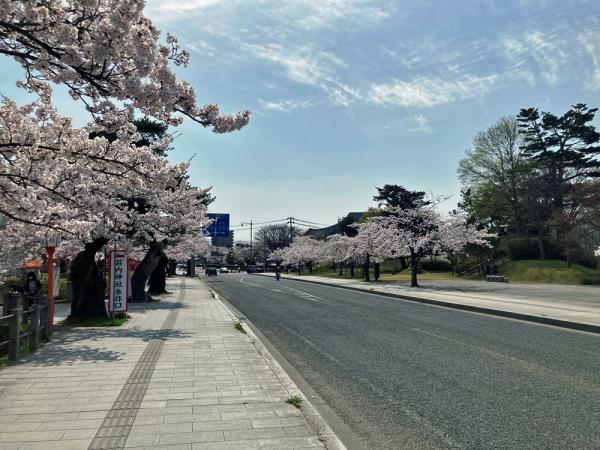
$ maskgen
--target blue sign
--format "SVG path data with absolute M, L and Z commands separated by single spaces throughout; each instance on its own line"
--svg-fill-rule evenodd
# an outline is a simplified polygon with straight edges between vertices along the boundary
M 230 215 L 222 213 L 208 213 L 207 216 L 214 221 L 207 227 L 206 231 L 206 235 L 212 237 L 228 237 L 230 233 L 229 227 L 230 225 Z

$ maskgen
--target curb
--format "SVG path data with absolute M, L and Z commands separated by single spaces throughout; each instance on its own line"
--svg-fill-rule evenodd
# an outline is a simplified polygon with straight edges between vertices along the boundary
M 290 395 L 301 395 L 304 401 L 300 410 L 309 424 L 315 431 L 317 435 L 322 441 L 326 449 L 333 450 L 346 450 L 363 449 L 364 445 L 318 395 L 280 353 L 272 346 L 268 340 L 250 321 L 225 299 L 225 296 L 207 282 L 201 279 L 202 283 L 208 288 L 215 298 L 223 304 L 229 313 L 233 322 L 239 322 L 255 347 L 271 368 L 284 387 Z M 328 423 L 323 416 L 327 416 L 332 422 L 336 422 L 337 428 L 343 428 L 344 443 Z M 293 372 L 293 378 L 288 372 Z M 297 385 L 302 384 L 302 389 Z M 319 404 L 319 409 L 314 405 Z M 286 371 L 282 366 L 286 367 Z
M 509 318 L 574 330 L 600 334 L 600 325 L 596 325 L 550 318 L 551 317 L 538 316 L 496 309 L 468 305 L 424 298 L 401 294 L 396 294 L 370 290 L 318 281 L 295 278 L 288 278 L 288 280 L 315 284 L 360 292 L 369 294 L 401 299 L 414 302 L 455 309 L 495 316 Z M 268 276 L 270 275 L 254 274 L 261 276 Z

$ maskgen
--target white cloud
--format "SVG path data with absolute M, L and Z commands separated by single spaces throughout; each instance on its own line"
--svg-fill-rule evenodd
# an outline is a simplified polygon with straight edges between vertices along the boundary
M 510 37 L 503 40 L 505 54 L 512 63 L 521 66 L 525 66 L 528 62 L 533 64 L 538 67 L 540 77 L 545 80 L 548 85 L 555 85 L 560 81 L 565 71 L 565 62 L 569 60 L 568 56 L 561 47 L 560 40 L 553 36 L 538 31 L 522 33 L 522 36 L 515 38 Z M 526 76 L 531 80 L 531 76 Z
M 413 115 L 413 119 L 416 125 L 415 131 L 431 132 L 431 128 L 429 126 L 429 121 L 424 115 L 420 114 Z
M 439 79 L 434 79 L 422 77 L 412 81 L 395 80 L 394 82 L 386 84 L 372 84 L 366 97 L 373 103 L 386 106 L 395 106 L 429 108 L 462 99 L 485 95 L 497 80 L 497 75 L 482 77 L 468 75 L 459 80 L 451 81 Z
M 346 21 L 351 21 L 362 25 L 375 23 L 390 16 L 390 8 L 384 9 L 379 6 L 375 6 L 375 2 L 371 0 L 289 0 L 285 5 L 293 5 L 303 7 L 306 11 L 305 15 L 296 22 L 300 27 L 310 30 L 326 27 L 343 20 Z
M 249 50 L 255 57 L 261 58 L 275 64 L 282 66 L 291 80 L 305 84 L 316 85 L 330 75 L 332 71 L 331 66 L 342 64 L 341 60 L 334 55 L 326 52 L 318 51 L 314 51 L 308 47 L 303 47 L 293 50 L 282 46 L 278 44 L 269 44 L 263 45 L 249 44 L 244 47 Z
M 600 38 L 597 33 L 586 33 L 588 34 L 583 34 L 578 38 L 583 45 L 585 50 L 591 61 L 592 66 L 588 74 L 588 79 L 585 86 L 592 90 L 600 90 Z
M 307 46 L 296 48 L 287 48 L 277 44 L 260 45 L 249 44 L 244 46 L 255 57 L 260 58 L 283 68 L 288 78 L 292 81 L 313 86 L 325 92 L 329 100 L 336 105 L 348 106 L 355 100 L 360 97 L 359 91 L 351 86 L 338 80 L 336 74 L 336 68 L 347 67 L 343 60 L 331 53 L 322 51 L 317 51 Z
M 204 41 L 189 41 L 185 43 L 185 48 L 193 51 L 199 54 L 207 56 L 213 58 L 217 57 L 219 53 L 217 49 L 208 43 Z
M 308 107 L 314 104 L 313 102 L 306 100 L 301 101 L 297 100 L 285 100 L 276 102 L 259 99 L 259 103 L 263 106 L 264 109 L 273 111 L 277 111 L 281 112 L 288 113 L 296 109 Z
M 225 0 L 188 0 L 184 1 L 178 0 L 148 0 L 147 5 L 148 10 L 152 16 L 160 20 L 174 18 L 171 16 L 180 16 L 182 15 L 201 11 L 212 7 L 226 5 L 231 3 L 231 1 Z

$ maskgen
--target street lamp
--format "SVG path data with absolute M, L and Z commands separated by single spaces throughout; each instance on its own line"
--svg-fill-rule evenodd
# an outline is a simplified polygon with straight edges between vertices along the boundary
M 57 247 L 60 242 L 60 237 L 53 235 L 47 235 L 45 241 L 45 249 L 47 253 L 48 259 L 48 290 L 49 308 L 49 312 L 48 331 L 52 330 L 54 318 L 54 257 L 55 247 Z

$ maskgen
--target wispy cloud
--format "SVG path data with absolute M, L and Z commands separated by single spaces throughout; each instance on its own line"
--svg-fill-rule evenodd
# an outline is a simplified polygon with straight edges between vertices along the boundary
M 259 102 L 265 110 L 275 111 L 287 113 L 300 108 L 305 108 L 313 105 L 314 103 L 308 100 L 300 100 L 302 101 L 295 100 L 267 101 L 259 98 Z
M 533 31 L 527 32 L 516 38 L 505 38 L 503 41 L 506 55 L 513 64 L 523 67 L 527 66 L 537 68 L 538 75 L 549 85 L 554 85 L 558 83 L 565 73 L 565 62 L 569 58 L 561 47 L 561 43 L 564 39 L 557 39 L 540 31 Z M 535 77 L 528 76 L 530 81 L 535 79 Z
M 357 89 L 339 80 L 335 70 L 348 67 L 343 60 L 332 53 L 316 50 L 308 46 L 301 46 L 297 48 L 287 48 L 279 44 L 258 45 L 248 44 L 243 47 L 256 57 L 263 59 L 283 69 L 288 79 L 294 82 L 310 85 L 325 93 L 328 99 L 335 105 L 348 106 L 361 95 Z
M 389 5 L 387 6 L 381 2 L 376 2 L 372 0 L 289 0 L 286 5 L 294 4 L 298 7 L 303 7 L 305 11 L 304 15 L 297 22 L 298 26 L 310 30 L 327 27 L 335 24 L 341 21 L 350 21 L 362 25 L 374 23 L 389 17 L 392 9 Z
M 461 79 L 453 81 L 434 79 L 424 77 L 411 81 L 396 80 L 390 83 L 372 84 L 367 97 L 372 103 L 387 106 L 394 106 L 428 108 L 467 98 L 483 95 L 489 91 L 497 79 L 498 75 L 492 75 L 481 77 L 468 75 Z
M 591 67 L 588 72 L 588 78 L 586 81 L 587 88 L 594 90 L 600 90 L 600 36 L 596 33 L 587 33 L 580 35 L 579 39 L 583 46 L 591 62 Z
M 333 72 L 333 66 L 338 66 L 344 64 L 341 60 L 333 54 L 322 51 L 316 51 L 306 45 L 295 49 L 287 48 L 279 44 L 268 44 L 264 45 L 252 44 L 248 44 L 244 47 L 254 56 L 280 66 L 284 69 L 289 79 L 298 82 L 311 85 L 317 85 L 329 77 Z
M 186 14 L 192 12 L 198 12 L 206 9 L 212 7 L 224 5 L 232 1 L 220 0 L 189 0 L 185 1 L 175 0 L 149 0 L 147 3 L 150 11 L 156 11 L 160 13 L 165 13 L 175 15 Z

